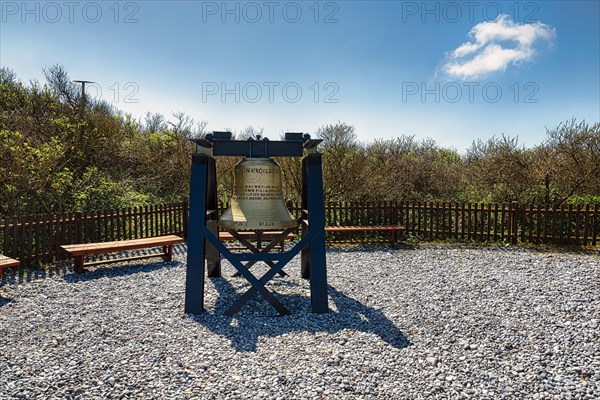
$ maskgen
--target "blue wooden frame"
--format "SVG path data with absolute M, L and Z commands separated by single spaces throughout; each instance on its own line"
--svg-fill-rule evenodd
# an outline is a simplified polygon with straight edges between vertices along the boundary
M 321 155 L 313 150 L 320 141 L 310 139 L 309 135 L 304 135 L 301 140 L 290 140 L 274 142 L 263 140 L 234 141 L 225 136 L 207 141 L 196 141 L 201 146 L 215 150 L 219 149 L 215 155 L 230 155 L 268 157 L 276 155 L 296 156 L 306 150 L 312 150 L 302 159 L 302 199 L 303 209 L 308 211 L 306 218 L 302 223 L 302 239 L 289 250 L 281 253 L 233 253 L 222 244 L 216 235 L 207 228 L 207 218 L 216 218 L 216 213 L 209 213 L 209 210 L 216 210 L 216 174 L 214 157 L 204 153 L 193 154 L 190 188 L 187 267 L 186 274 L 185 313 L 199 314 L 204 311 L 204 287 L 205 261 L 209 266 L 209 276 L 221 276 L 220 261 L 207 259 L 206 248 L 209 243 L 217 249 L 251 285 L 250 289 L 239 298 L 224 314 L 231 316 L 241 309 L 246 302 L 259 292 L 276 308 L 280 315 L 289 314 L 289 310 L 275 298 L 265 285 L 295 256 L 301 251 L 302 277 L 310 279 L 311 303 L 312 311 L 316 313 L 328 313 L 327 282 L 325 244 L 325 222 Z M 275 263 L 262 277 L 257 278 L 244 266 L 243 261 L 270 261 Z

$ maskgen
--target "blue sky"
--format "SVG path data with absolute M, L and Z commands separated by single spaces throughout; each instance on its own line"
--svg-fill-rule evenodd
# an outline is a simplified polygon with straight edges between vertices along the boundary
M 197 120 L 207 120 L 209 130 L 240 130 L 250 125 L 264 129 L 264 134 L 274 139 L 284 131 L 315 132 L 320 126 L 341 121 L 355 126 L 359 139 L 366 141 L 408 134 L 436 140 L 441 145 L 463 150 L 474 140 L 504 134 L 518 137 L 530 147 L 543 141 L 547 129 L 574 117 L 591 123 L 600 121 L 600 1 L 485 2 L 339 1 L 249 1 L 155 1 L 39 2 L 1 1 L 0 64 L 13 69 L 22 80 L 43 80 L 42 68 L 58 63 L 66 67 L 72 78 L 96 81 L 95 92 L 121 109 L 138 117 L 149 111 L 170 115 L 182 110 Z

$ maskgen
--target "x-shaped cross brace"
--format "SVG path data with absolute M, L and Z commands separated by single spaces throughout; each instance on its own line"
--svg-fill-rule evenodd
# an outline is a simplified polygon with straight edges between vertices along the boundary
M 278 301 L 270 291 L 266 289 L 265 284 L 281 271 L 283 267 L 307 245 L 313 238 L 311 233 L 305 236 L 288 251 L 282 254 L 264 253 L 240 254 L 234 254 L 225 246 L 220 241 L 216 236 L 205 227 L 202 227 L 204 235 L 217 249 L 238 271 L 243 276 L 249 281 L 252 287 L 243 295 L 229 308 L 225 311 L 225 315 L 232 316 L 244 306 L 248 300 L 255 295 L 257 291 L 261 293 L 270 304 L 278 311 L 280 315 L 288 315 L 290 312 L 282 303 Z M 258 280 L 245 266 L 241 261 L 269 261 L 273 264 L 269 270 Z
M 254 246 L 251 242 L 236 231 L 231 229 L 227 229 L 228 234 L 229 233 L 243 245 L 254 253 L 268 253 L 283 240 L 285 239 L 287 235 L 293 231 L 297 227 L 293 227 L 285 230 L 275 237 L 268 245 L 263 248 L 259 248 L 261 241 L 261 231 L 257 232 L 257 246 Z M 249 261 L 245 264 L 246 269 L 250 269 L 258 261 Z M 276 265 L 271 261 L 263 261 L 272 268 Z M 280 276 L 288 276 L 283 270 L 281 270 L 278 272 Z M 235 272 L 233 276 L 241 276 L 241 273 Z

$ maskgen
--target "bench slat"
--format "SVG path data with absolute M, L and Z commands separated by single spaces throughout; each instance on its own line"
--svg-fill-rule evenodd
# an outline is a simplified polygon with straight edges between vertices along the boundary
M 20 265 L 20 261 L 15 259 L 10 258 L 2 255 L 0 255 L 0 268 L 4 268 L 18 266 Z
M 183 238 L 173 235 L 130 240 L 107 242 L 81 244 L 67 245 L 60 246 L 61 248 L 72 255 L 94 254 L 112 252 L 151 247 L 163 246 L 176 244 L 182 242 Z
M 407 228 L 403 226 L 385 226 L 326 226 L 325 229 L 326 232 L 332 232 L 353 231 L 403 231 Z
M 3 273 L 3 269 L 5 268 L 18 266 L 20 265 L 20 261 L 0 254 L 0 280 L 2 279 Z
M 145 258 L 156 257 L 160 256 L 167 261 L 172 260 L 172 249 L 174 244 L 183 242 L 183 238 L 173 235 L 167 235 L 165 236 L 108 242 L 93 243 L 69 245 L 64 245 L 60 247 L 73 256 L 75 260 L 74 272 L 79 273 L 83 273 L 85 265 L 93 265 Z M 92 262 L 86 264 L 83 259 L 86 255 L 107 253 L 152 247 L 157 247 L 164 246 L 164 252 L 160 254 L 155 254 L 138 256 Z
M 263 232 L 261 236 L 263 240 L 271 240 L 280 235 L 283 232 Z M 226 240 L 236 240 L 229 232 L 223 231 L 219 231 L 219 239 Z M 256 239 L 257 235 L 253 232 L 238 232 L 242 237 L 249 239 Z M 287 240 L 292 239 L 296 236 L 292 233 L 288 233 L 285 237 L 281 238 Z

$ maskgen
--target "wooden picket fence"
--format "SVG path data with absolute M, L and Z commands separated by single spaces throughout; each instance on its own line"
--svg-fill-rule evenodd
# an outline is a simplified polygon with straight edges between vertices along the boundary
M 512 203 L 504 204 L 419 202 L 399 204 L 399 223 L 405 225 L 409 234 L 424 240 L 451 240 L 486 242 L 496 242 L 500 241 L 512 244 L 524 243 L 541 244 L 570 244 L 588 246 L 596 246 L 599 233 L 600 213 L 598 207 L 565 205 L 557 206 Z
M 150 237 L 170 234 L 183 235 L 187 230 L 187 202 L 185 202 L 112 210 L 101 210 L 86 212 L 65 212 L 57 214 L 35 215 L 7 217 L 0 221 L 0 249 L 3 255 L 19 259 L 23 266 L 33 266 L 57 261 L 68 257 L 60 249 L 61 245 L 69 244 L 99 242 Z
M 544 205 L 509 203 L 500 204 L 492 203 L 410 202 L 340 202 L 326 204 L 325 210 L 327 226 L 403 225 L 407 228 L 406 234 L 420 240 L 446 240 L 465 242 L 502 242 L 515 245 L 521 243 L 596 246 L 600 235 L 600 210 L 598 206 Z M 288 204 L 294 215 L 299 215 L 301 208 L 299 203 Z M 352 233 L 337 234 L 333 239 L 347 240 L 352 237 Z
M 325 204 L 326 225 L 335 226 L 404 225 L 407 229 L 405 234 L 420 240 L 447 240 L 463 242 L 500 242 L 514 244 L 522 243 L 597 246 L 600 233 L 600 211 L 598 206 L 546 205 L 520 204 L 516 203 L 496 204 L 434 202 L 337 202 Z M 169 234 L 175 234 L 187 238 L 188 206 L 187 202 L 113 210 L 9 217 L 0 218 L 0 250 L 4 255 L 21 260 L 24 266 L 55 262 L 66 257 L 60 250 L 60 245 L 141 238 Z M 328 241 L 347 241 L 356 238 L 356 233 L 342 233 L 328 234 Z M 302 210 L 300 203 L 287 202 L 293 215 L 299 216 Z M 371 232 L 372 239 L 388 239 Z M 219 215 L 225 210 L 226 204 L 220 204 Z

